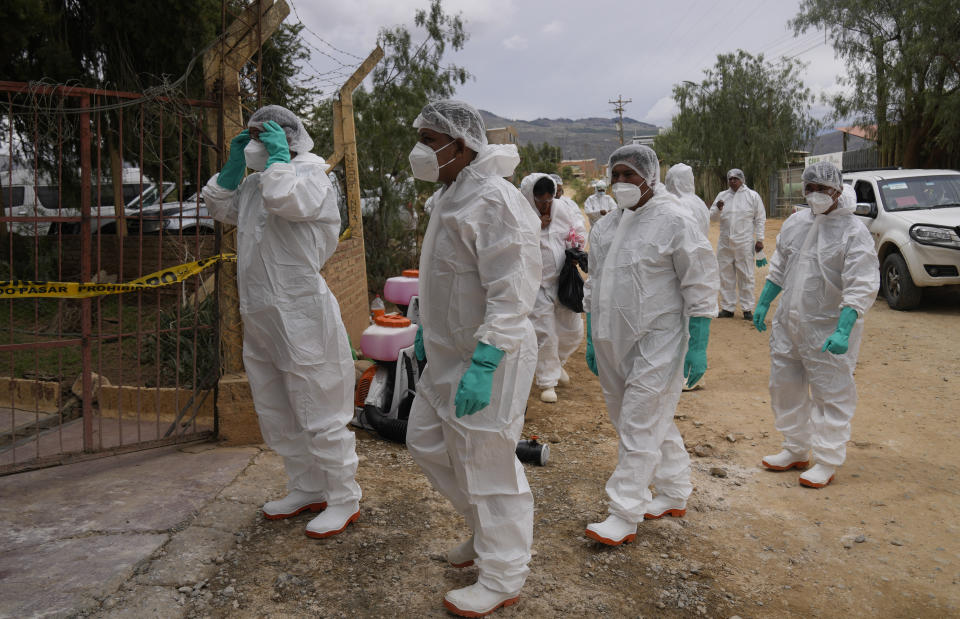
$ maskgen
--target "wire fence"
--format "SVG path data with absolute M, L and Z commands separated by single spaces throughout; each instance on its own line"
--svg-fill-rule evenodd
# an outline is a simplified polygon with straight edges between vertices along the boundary
M 219 253 L 219 233 L 198 192 L 206 180 L 211 141 L 202 128 L 206 108 L 217 108 L 215 103 L 181 98 L 170 87 L 141 93 L 95 90 L 63 85 L 0 82 L 0 124 L 6 148 L 0 159 L 0 349 L 0 472 L 10 472 L 76 454 L 134 449 L 151 444 L 195 439 L 214 430 L 212 389 L 219 374 L 215 269 L 167 285 L 121 294 L 81 299 L 36 297 L 37 291 L 58 289 L 52 282 L 121 283 Z

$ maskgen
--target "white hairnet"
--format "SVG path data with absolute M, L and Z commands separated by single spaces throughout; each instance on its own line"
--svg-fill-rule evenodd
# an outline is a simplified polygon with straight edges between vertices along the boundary
M 626 165 L 638 173 L 651 188 L 659 182 L 659 162 L 655 151 L 648 146 L 631 144 L 622 146 L 611 154 L 608 163 L 608 175 L 612 175 L 613 167 L 618 164 Z
M 693 169 L 688 165 L 684 163 L 678 163 L 671 167 L 667 172 L 665 179 L 665 185 L 668 191 L 679 197 L 685 194 L 691 194 L 695 193 L 695 186 Z
M 734 168 L 728 171 L 726 176 L 727 180 L 733 178 L 737 178 L 741 180 L 741 182 L 745 184 L 745 176 L 742 170 Z
M 462 138 L 466 146 L 477 153 L 488 144 L 485 126 L 480 113 L 472 106 L 465 102 L 453 100 L 440 100 L 426 104 L 412 124 L 415 129 L 425 128 L 448 135 L 454 139 Z
M 606 190 L 607 186 L 606 182 L 602 180 L 599 180 L 595 182 L 595 187 L 600 190 Z
M 836 165 L 828 161 L 821 161 L 807 166 L 802 173 L 802 179 L 804 183 L 813 183 L 831 187 L 837 190 L 842 190 L 843 185 L 842 180 L 842 173 Z
M 264 122 L 273 121 L 283 128 L 291 151 L 299 153 L 305 153 L 312 150 L 314 143 L 301 121 L 293 112 L 286 108 L 278 105 L 267 105 L 254 112 L 248 123 L 248 127 L 260 128 Z
M 557 174 L 549 174 L 550 178 L 554 181 L 555 185 L 559 186 L 563 186 L 563 181 L 561 176 Z

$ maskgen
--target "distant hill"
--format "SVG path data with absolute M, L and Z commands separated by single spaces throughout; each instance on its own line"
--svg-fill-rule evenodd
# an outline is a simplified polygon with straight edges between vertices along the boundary
M 532 121 L 514 120 L 501 117 L 484 110 L 479 110 L 488 129 L 511 125 L 517 129 L 521 145 L 547 143 L 561 148 L 565 159 L 583 159 L 596 158 L 599 163 L 605 163 L 609 156 L 619 145 L 616 118 L 554 119 L 540 118 Z M 658 133 L 658 127 L 625 116 L 624 121 L 624 135 L 626 140 L 635 135 L 652 135 Z

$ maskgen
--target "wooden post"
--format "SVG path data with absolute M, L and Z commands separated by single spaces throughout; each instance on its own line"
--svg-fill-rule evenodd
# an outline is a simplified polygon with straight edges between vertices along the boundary
M 291 11 L 284 0 L 259 0 L 250 4 L 221 36 L 221 44 L 213 47 L 204 54 L 203 66 L 206 91 L 209 97 L 220 96 L 221 110 L 212 109 L 207 115 L 207 134 L 217 136 L 218 146 L 212 149 L 208 158 L 210 175 L 216 173 L 227 158 L 229 140 L 245 128 L 240 97 L 240 71 L 260 48 L 263 40 L 272 35 Z M 220 332 L 222 351 L 222 365 L 225 372 L 243 372 L 242 355 L 242 325 L 240 316 L 235 263 L 223 263 L 220 267 Z M 234 226 L 222 226 L 222 252 L 237 252 L 236 230 Z
M 384 50 L 378 45 L 344 84 L 339 91 L 339 100 L 334 103 L 334 136 L 335 150 L 331 158 L 331 167 L 337 164 L 342 157 L 344 165 L 346 190 L 349 216 L 349 227 L 356 232 L 352 236 L 358 239 L 361 247 L 361 256 L 364 256 L 362 226 L 362 207 L 359 177 L 359 168 L 352 96 L 353 92 L 384 56 Z M 366 281 L 365 259 L 361 258 L 363 262 L 364 286 Z

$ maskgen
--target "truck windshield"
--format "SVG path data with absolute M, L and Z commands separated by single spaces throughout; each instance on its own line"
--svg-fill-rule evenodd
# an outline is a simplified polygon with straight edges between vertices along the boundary
M 897 211 L 927 209 L 942 207 L 960 206 L 960 174 L 953 175 L 943 175 L 899 178 L 880 181 L 878 183 L 884 207 L 888 211 Z

